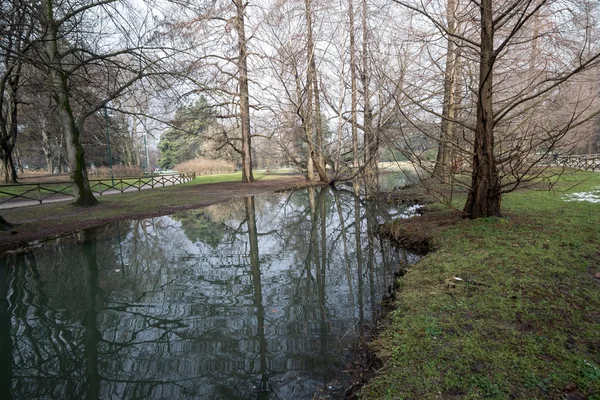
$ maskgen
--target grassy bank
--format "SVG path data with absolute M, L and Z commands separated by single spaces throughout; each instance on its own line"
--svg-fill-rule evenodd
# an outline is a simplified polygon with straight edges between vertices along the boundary
M 579 173 L 559 181 L 554 191 L 525 191 L 506 195 L 503 199 L 504 219 L 492 218 L 473 221 L 457 220 L 439 227 L 433 239 L 436 250 L 425 257 L 401 279 L 395 310 L 389 317 L 389 326 L 372 346 L 385 363 L 378 376 L 361 392 L 364 399 L 470 399 L 481 398 L 504 399 L 600 399 L 600 279 L 594 277 L 600 271 L 600 203 L 565 201 L 565 193 L 600 191 L 600 174 Z M 401 233 L 406 227 L 399 223 L 392 228 Z M 449 218 L 437 211 L 441 220 Z

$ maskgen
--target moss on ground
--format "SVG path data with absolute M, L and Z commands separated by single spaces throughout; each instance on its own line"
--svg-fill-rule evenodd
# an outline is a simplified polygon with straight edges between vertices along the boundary
M 395 310 L 389 317 L 389 325 L 372 346 L 384 362 L 383 370 L 360 392 L 363 399 L 510 399 L 600 399 L 600 279 L 594 276 L 600 272 L 600 203 L 565 201 L 565 193 L 600 190 L 600 173 L 579 173 L 561 178 L 552 191 L 522 191 L 505 195 L 502 201 L 505 217 L 474 220 L 456 220 L 451 224 L 441 224 L 435 230 L 433 240 L 436 250 L 423 258 L 401 280 Z M 406 230 L 402 223 L 396 223 L 392 229 Z M 449 218 L 436 208 L 444 220 Z

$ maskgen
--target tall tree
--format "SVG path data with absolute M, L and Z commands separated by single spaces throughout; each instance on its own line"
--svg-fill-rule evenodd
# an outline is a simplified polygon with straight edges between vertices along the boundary
M 250 122 L 250 106 L 248 76 L 247 49 L 247 40 L 245 30 L 245 10 L 248 3 L 244 0 L 233 0 L 236 8 L 236 20 L 235 25 L 237 33 L 238 43 L 238 60 L 237 65 L 238 69 L 239 91 L 240 105 L 239 103 L 240 115 L 241 137 L 242 144 L 241 146 L 242 166 L 242 181 L 248 183 L 254 182 L 252 166 L 252 152 Z
M 313 13 L 312 0 L 304 0 L 307 29 L 307 40 L 306 44 L 307 48 L 308 65 L 307 72 L 307 92 L 306 121 L 307 141 L 312 161 L 322 182 L 329 182 L 325 164 L 324 153 L 324 144 L 322 120 L 317 69 L 316 65 L 315 48 L 313 34 Z
M 39 21 L 42 33 L 42 49 L 40 53 L 44 72 L 47 74 L 53 99 L 56 103 L 58 112 L 67 144 L 67 155 L 70 168 L 70 177 L 73 183 L 74 205 L 85 206 L 90 206 L 98 204 L 90 188 L 82 143 L 82 129 L 83 121 L 77 122 L 70 99 L 69 72 L 65 67 L 64 53 L 60 51 L 59 44 L 62 34 L 59 29 L 65 24 L 66 20 L 56 16 L 56 6 L 53 0 L 42 0 L 40 4 Z M 77 9 L 75 15 L 82 13 L 83 9 Z
M 494 133 L 493 90 L 493 68 L 497 54 L 494 48 L 494 22 L 492 4 L 492 0 L 482 0 L 480 5 L 481 31 L 479 73 L 476 124 L 474 135 L 474 151 L 472 165 L 472 183 L 464 209 L 465 213 L 471 218 L 501 216 L 501 184 L 494 154 Z
M 444 71 L 444 77 L 443 98 L 439 140 L 435 166 L 433 176 L 446 183 L 449 183 L 449 173 L 451 168 L 453 132 L 453 119 L 455 118 L 456 100 L 455 102 L 457 63 L 457 51 L 454 37 L 452 36 L 456 31 L 457 27 L 456 14 L 456 4 L 458 0 L 447 0 L 446 13 L 446 21 L 448 34 L 446 35 L 447 41 L 446 57 Z
M 370 77 L 370 73 L 371 67 L 370 62 L 369 51 L 370 33 L 368 25 L 368 9 L 366 0 L 362 0 L 362 64 L 361 79 L 363 91 L 363 126 L 364 134 L 365 178 L 367 190 L 373 191 L 378 189 L 378 173 L 379 151 L 379 143 L 378 132 L 373 129 L 373 112 L 371 104 Z
M 351 75 L 350 79 L 351 83 L 351 107 L 350 116 L 351 120 L 352 140 L 353 163 L 355 168 L 359 168 L 359 151 L 358 138 L 357 115 L 357 77 L 356 72 L 357 68 L 356 61 L 356 46 L 355 29 L 354 0 L 348 0 L 349 29 L 350 41 L 350 46 L 349 50 L 350 54 L 350 69 Z

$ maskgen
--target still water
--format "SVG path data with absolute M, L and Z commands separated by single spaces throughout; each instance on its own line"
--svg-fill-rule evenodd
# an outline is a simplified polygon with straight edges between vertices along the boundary
M 414 256 L 392 247 L 373 233 L 377 224 L 404 211 L 365 202 L 350 191 L 319 188 L 247 198 L 179 214 L 151 219 L 123 222 L 32 246 L 24 251 L 4 255 L 0 261 L 0 399 L 310 399 L 316 391 L 343 369 L 343 354 L 373 316 L 400 262 L 412 262 Z

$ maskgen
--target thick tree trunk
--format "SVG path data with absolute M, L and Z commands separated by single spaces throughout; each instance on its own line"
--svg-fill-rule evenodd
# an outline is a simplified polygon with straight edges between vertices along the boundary
M 13 158 L 13 151 L 15 147 L 18 131 L 18 120 L 17 93 L 19 85 L 21 66 L 14 63 L 11 65 L 5 64 L 5 68 L 10 69 L 15 76 L 10 76 L 2 84 L 2 92 L 5 96 L 3 110 L 3 114 L 1 119 L 2 125 L 0 128 L 0 146 L 2 150 L 3 165 L 3 183 L 18 183 L 18 177 Z
M 12 155 L 12 151 L 10 147 L 6 148 L 2 147 L 2 160 L 3 182 L 6 183 L 17 183 L 18 179 L 17 170 L 16 170 Z
M 250 123 L 249 90 L 248 79 L 247 56 L 247 46 L 245 32 L 245 24 L 244 19 L 245 5 L 243 0 L 235 0 L 235 4 L 237 12 L 237 18 L 236 27 L 238 38 L 239 55 L 238 58 L 238 73 L 240 96 L 240 111 L 241 125 L 242 147 L 241 151 L 242 157 L 242 181 L 246 183 L 254 182 L 252 166 L 252 155 Z
M 85 164 L 84 150 L 81 141 L 81 133 L 74 124 L 74 121 L 63 121 L 63 125 L 67 142 L 67 155 L 70 172 L 70 178 L 73 184 L 73 191 L 74 199 L 72 204 L 76 206 L 92 206 L 98 204 L 90 188 L 86 165 Z M 61 112 L 61 114 L 67 114 L 67 112 Z M 68 115 L 63 116 L 68 118 Z
M 447 44 L 447 50 L 444 83 L 444 94 L 442 112 L 442 117 L 436 162 L 432 175 L 445 183 L 449 183 L 450 167 L 452 160 L 452 150 L 451 143 L 453 139 L 453 124 L 451 120 L 455 118 L 455 89 L 456 63 L 457 59 L 456 46 L 453 38 L 449 36 Z M 456 0 L 447 0 L 447 7 L 446 11 L 447 19 L 447 28 L 449 32 L 454 33 L 456 28 L 455 12 L 456 8 Z
M 477 110 L 477 121 L 474 142 L 472 181 L 471 186 L 463 212 L 471 219 L 494 216 L 501 216 L 501 194 L 499 178 L 494 155 L 493 116 L 493 67 L 495 59 L 493 44 L 494 34 L 493 36 L 492 0 L 481 0 L 481 40 L 480 71 Z
M 44 54 L 48 63 L 47 72 L 52 89 L 52 94 L 56 103 L 66 142 L 68 163 L 70 171 L 70 176 L 73 186 L 74 199 L 72 204 L 76 206 L 92 206 L 98 203 L 90 189 L 86 166 L 80 126 L 76 123 L 70 103 L 68 92 L 69 88 L 67 75 L 62 66 L 58 48 L 58 28 L 53 16 L 53 0 L 42 0 L 41 5 L 41 22 L 45 30 L 45 43 Z

